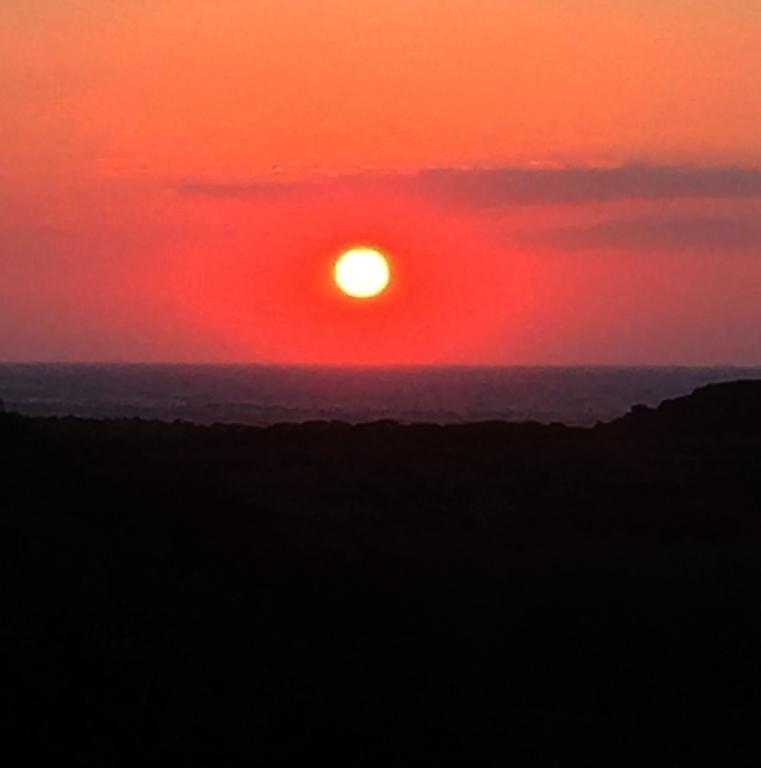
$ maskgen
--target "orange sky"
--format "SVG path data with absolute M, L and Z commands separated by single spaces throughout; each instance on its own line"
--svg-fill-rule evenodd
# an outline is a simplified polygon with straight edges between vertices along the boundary
M 761 295 L 761 237 L 754 240 L 761 193 L 749 193 L 742 178 L 734 192 L 621 194 L 613 200 L 506 200 L 484 207 L 467 182 L 468 195 L 454 202 L 417 185 L 416 176 L 430 169 L 627 167 L 761 168 L 761 3 L 750 0 L 362 0 L 8 0 L 0 5 L 0 359 L 270 359 L 296 361 L 681 362 L 761 362 Z M 340 314 L 288 281 L 312 273 L 358 238 L 407 253 L 410 269 L 430 276 L 408 284 L 410 298 L 402 308 L 373 321 Z M 400 183 L 347 189 L 346 176 L 371 174 Z M 709 256 L 692 226 L 717 244 Z M 368 333 L 375 338 L 374 353 L 362 348 Z M 347 329 L 339 344 L 331 322 Z M 319 181 L 291 193 L 304 179 Z M 568 243 L 585 241 L 584 254 Z
M 0 90 L 10 107 L 0 129 L 11 168 L 18 173 L 49 172 L 49 165 L 76 173 L 143 171 L 152 175 L 248 175 L 268 172 L 274 163 L 297 173 L 312 169 L 514 163 L 537 160 L 761 163 L 761 98 L 755 96 L 761 76 L 761 4 L 752 0 L 531 0 L 322 0 L 9 0 L 0 6 Z

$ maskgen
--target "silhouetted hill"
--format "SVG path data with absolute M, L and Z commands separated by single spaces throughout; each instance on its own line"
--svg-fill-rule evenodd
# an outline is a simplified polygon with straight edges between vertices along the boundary
M 316 423 L 258 428 L 119 420 L 35 419 L 0 413 L 0 544 L 4 566 L 2 616 L 3 691 L 10 706 L 3 728 L 32 752 L 98 766 L 157 759 L 208 762 L 285 759 L 375 762 L 520 759 L 522 765 L 621 764 L 647 761 L 678 765 L 706 758 L 720 765 L 758 764 L 761 703 L 761 381 L 702 388 L 694 394 L 592 429 L 493 422 L 460 426 Z
M 662 435 L 670 433 L 677 438 L 688 432 L 693 436 L 701 433 L 704 437 L 757 434 L 761 429 L 761 381 L 746 380 L 719 384 L 711 384 L 697 389 L 692 395 L 664 401 L 656 408 L 637 406 L 627 415 L 607 426 L 614 430 L 643 435 L 649 433 Z

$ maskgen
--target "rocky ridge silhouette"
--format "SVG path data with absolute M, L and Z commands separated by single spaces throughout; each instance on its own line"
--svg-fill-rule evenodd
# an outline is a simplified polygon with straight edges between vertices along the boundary
M 715 385 L 591 429 L 495 422 L 450 426 L 318 422 L 265 428 L 124 420 L 37 419 L 0 414 L 0 460 L 4 689 L 10 706 L 3 728 L 32 755 L 69 756 L 80 764 L 122 764 L 146 757 L 192 761 L 311 759 L 318 755 L 355 762 L 458 759 L 499 762 L 516 757 L 531 765 L 637 763 L 654 756 L 673 765 L 706 758 L 722 764 L 757 764 L 761 698 L 761 381 Z

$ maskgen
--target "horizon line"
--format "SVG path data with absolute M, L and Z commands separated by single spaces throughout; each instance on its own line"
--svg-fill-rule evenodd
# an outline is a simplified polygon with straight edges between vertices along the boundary
M 610 363 L 578 362 L 560 363 L 520 362 L 512 363 L 474 362 L 370 363 L 327 363 L 305 362 L 243 361 L 238 360 L 228 361 L 174 361 L 166 360 L 156 361 L 134 360 L 42 360 L 36 359 L 20 360 L 0 360 L 0 366 L 64 366 L 81 367 L 90 366 L 113 367 L 142 367 L 153 366 L 176 367 L 246 367 L 308 369 L 447 369 L 455 368 L 470 369 L 673 369 L 709 370 L 714 369 L 761 370 L 761 361 L 753 363 L 734 363 L 730 362 L 708 363 L 660 363 L 644 362 Z

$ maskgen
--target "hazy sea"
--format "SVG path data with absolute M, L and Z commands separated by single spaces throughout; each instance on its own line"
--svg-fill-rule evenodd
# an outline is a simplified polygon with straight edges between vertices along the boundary
M 634 403 L 654 405 L 667 398 L 683 395 L 704 384 L 741 378 L 761 378 L 761 368 L 476 367 L 356 368 L 285 367 L 256 365 L 50 364 L 1 364 L 0 369 L 0 397 L 8 410 L 30 415 L 71 415 L 102 418 L 127 417 L 168 420 L 186 420 L 199 423 L 232 422 L 256 425 L 313 420 L 341 420 L 356 422 L 382 419 L 447 423 L 497 419 L 589 425 L 623 415 Z

